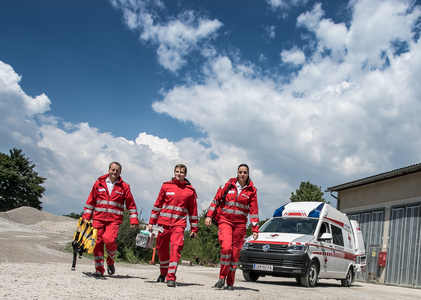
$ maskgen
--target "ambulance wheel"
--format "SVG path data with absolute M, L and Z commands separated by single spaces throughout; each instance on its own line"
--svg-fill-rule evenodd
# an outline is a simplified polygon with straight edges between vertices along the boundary
M 295 277 L 296 282 L 300 284 L 301 284 L 301 280 L 300 277 Z
M 246 281 L 256 282 L 260 276 L 259 274 L 253 271 L 243 271 L 243 276 Z
M 316 285 L 318 277 L 318 266 L 316 262 L 312 260 L 307 270 L 305 275 L 300 278 L 301 285 L 305 287 L 313 287 Z
M 353 280 L 353 273 L 351 269 L 352 268 L 349 268 L 347 273 L 346 278 L 341 280 L 341 283 L 343 287 L 351 287 Z

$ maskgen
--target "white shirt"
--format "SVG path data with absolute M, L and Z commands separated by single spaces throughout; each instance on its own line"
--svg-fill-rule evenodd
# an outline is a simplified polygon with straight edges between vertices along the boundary
M 106 180 L 107 188 L 110 196 L 111 194 L 115 184 L 119 181 L 119 179 L 113 183 L 111 181 L 108 176 Z
M 236 184 L 237 190 L 237 198 L 238 196 L 242 192 L 243 186 L 242 188 L 240 184 L 237 180 Z

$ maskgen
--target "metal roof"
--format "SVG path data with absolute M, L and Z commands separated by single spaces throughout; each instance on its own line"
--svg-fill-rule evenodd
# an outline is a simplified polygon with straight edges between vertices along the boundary
M 416 164 L 398 169 L 372 176 L 357 180 L 339 185 L 327 188 L 325 192 L 333 192 L 331 191 L 337 192 L 348 189 L 376 182 L 401 176 L 421 171 L 421 163 Z

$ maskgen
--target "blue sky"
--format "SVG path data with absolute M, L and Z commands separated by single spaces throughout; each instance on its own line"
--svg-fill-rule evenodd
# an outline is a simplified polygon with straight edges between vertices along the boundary
M 218 187 L 236 174 L 236 166 L 245 162 L 251 167 L 251 176 L 257 187 L 261 219 L 269 217 L 277 207 L 287 202 L 301 181 L 309 181 L 325 189 L 332 186 L 420 162 L 420 106 L 421 50 L 419 42 L 421 10 L 419 1 L 379 1 L 375 0 L 345 1 L 276 0 L 246 1 L 141 1 L 134 0 L 48 1 L 14 0 L 0 2 L 0 152 L 7 153 L 12 147 L 21 148 L 34 163 L 39 174 L 45 177 L 44 210 L 56 214 L 80 212 L 95 179 L 106 172 L 109 162 L 116 160 L 123 164 L 122 178 L 130 183 L 137 204 L 146 219 L 163 181 L 171 179 L 174 164 L 183 163 L 188 166 L 188 177 L 199 194 L 199 212 L 208 206 Z M 326 194 L 326 199 L 335 203 L 333 198 Z

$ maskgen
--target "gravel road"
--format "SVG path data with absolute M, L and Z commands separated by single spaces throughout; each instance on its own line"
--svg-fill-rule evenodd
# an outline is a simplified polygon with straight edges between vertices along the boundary
M 212 288 L 218 277 L 218 268 L 180 265 L 177 272 L 177 288 L 170 288 L 164 284 L 155 282 L 160 270 L 157 265 L 139 264 L 116 264 L 116 275 L 106 276 L 102 279 L 96 279 L 90 276 L 94 270 L 93 261 L 83 258 L 77 262 L 76 271 L 71 271 L 72 254 L 64 251 L 64 245 L 71 240 L 76 226 L 76 221 L 65 217 L 54 216 L 28 208 L 21 208 L 7 213 L 0 213 L 0 299 L 148 299 L 241 299 L 359 299 L 389 299 L 398 300 L 421 299 L 421 291 L 416 289 L 370 284 L 357 282 L 350 288 L 343 288 L 338 281 L 323 280 L 314 288 L 305 288 L 300 286 L 292 279 L 265 277 L 254 283 L 246 282 L 239 271 L 236 278 L 235 291 L 219 290 Z

